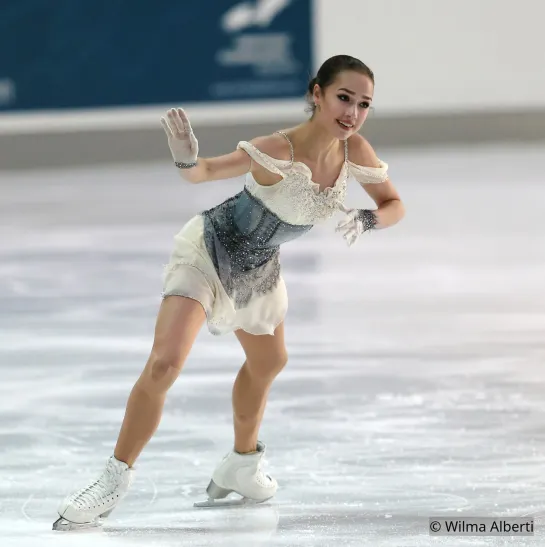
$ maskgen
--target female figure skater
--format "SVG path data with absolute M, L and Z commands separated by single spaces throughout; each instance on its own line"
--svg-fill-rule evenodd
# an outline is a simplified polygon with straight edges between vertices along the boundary
M 147 364 L 131 392 L 117 443 L 103 473 L 95 482 L 67 497 L 58 508 L 59 518 L 53 526 L 58 531 L 96 525 L 111 512 L 126 494 L 132 480 L 133 464 L 158 427 L 167 392 L 178 376 L 199 330 L 205 321 L 213 334 L 235 333 L 246 356 L 233 387 L 234 446 L 214 470 L 207 491 L 210 504 L 235 492 L 245 500 L 261 502 L 271 498 L 277 490 L 277 482 L 260 468 L 266 446 L 257 438 L 271 384 L 287 362 L 283 322 L 287 307 L 287 292 L 279 269 L 279 245 L 298 237 L 339 211 L 345 216 L 336 228 L 351 246 L 363 232 L 393 226 L 404 216 L 404 207 L 387 174 L 387 164 L 377 158 L 371 146 L 358 132 L 367 117 L 374 90 L 374 74 L 364 63 L 350 56 L 340 55 L 327 59 L 309 85 L 308 98 L 313 113 L 309 120 L 291 129 L 239 143 L 236 151 L 223 156 L 205 159 L 198 157 L 198 143 L 184 110 L 172 109 L 161 120 L 176 167 L 183 180 L 194 183 L 232 178 L 246 174 L 244 189 L 219 205 L 192 218 L 176 236 L 171 260 L 165 271 L 163 298 L 157 318 L 154 341 Z M 348 209 L 343 205 L 349 175 L 360 183 L 377 205 L 376 210 Z

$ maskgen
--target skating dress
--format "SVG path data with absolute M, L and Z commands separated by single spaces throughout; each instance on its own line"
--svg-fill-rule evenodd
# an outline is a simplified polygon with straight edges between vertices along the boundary
M 255 335 L 272 335 L 279 324 L 284 320 L 288 305 L 286 286 L 282 277 L 279 256 L 279 247 L 284 243 L 299 237 L 309 231 L 313 226 L 330 218 L 339 210 L 339 203 L 344 203 L 349 176 L 353 176 L 359 183 L 380 183 L 386 181 L 388 165 L 381 161 L 378 168 L 359 166 L 349 161 L 346 140 L 345 145 L 345 160 L 335 184 L 322 190 L 312 179 L 311 170 L 305 163 L 294 161 L 293 145 L 286 133 L 280 132 L 287 140 L 291 151 L 291 160 L 275 159 L 265 154 L 247 141 L 239 142 L 237 148 L 244 150 L 255 162 L 283 178 L 269 187 L 256 183 L 251 172 L 247 173 L 243 190 L 218 205 L 191 218 L 174 238 L 174 246 L 169 262 L 165 267 L 163 279 L 163 298 L 174 295 L 188 297 L 201 303 L 206 314 L 208 330 L 216 336 L 240 329 Z

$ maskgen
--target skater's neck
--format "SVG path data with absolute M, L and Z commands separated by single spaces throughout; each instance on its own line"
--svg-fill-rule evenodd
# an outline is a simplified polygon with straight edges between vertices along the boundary
M 327 162 L 331 157 L 337 155 L 340 149 L 344 150 L 344 141 L 341 141 L 333 135 L 317 121 L 311 119 L 294 128 L 289 135 L 295 150 L 297 156 L 318 164 Z

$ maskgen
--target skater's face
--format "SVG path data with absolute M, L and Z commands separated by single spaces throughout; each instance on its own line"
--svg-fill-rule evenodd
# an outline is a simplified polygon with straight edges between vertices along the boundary
M 317 106 L 315 114 L 331 131 L 336 137 L 343 140 L 349 137 L 360 129 L 368 114 L 374 91 L 374 84 L 368 76 L 355 71 L 344 71 L 339 74 L 332 84 L 322 90 L 319 86 L 315 86 L 314 93 L 314 101 Z

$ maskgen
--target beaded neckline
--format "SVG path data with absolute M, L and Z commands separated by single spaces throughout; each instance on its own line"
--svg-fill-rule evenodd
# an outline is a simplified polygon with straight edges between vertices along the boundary
M 319 183 L 312 180 L 313 175 L 310 167 L 303 162 L 294 161 L 294 149 L 292 141 L 284 131 L 275 131 L 284 137 L 288 142 L 290 149 L 290 159 L 291 167 L 297 164 L 302 166 L 307 169 L 310 174 L 309 182 L 318 188 L 319 193 L 327 194 L 329 191 L 333 191 L 337 186 L 343 176 L 346 172 L 348 161 L 348 143 L 346 139 L 344 142 L 344 161 L 339 174 L 337 178 L 332 186 L 327 186 L 322 189 Z

